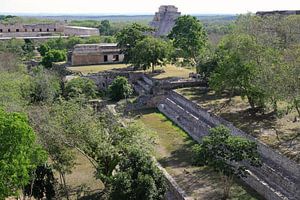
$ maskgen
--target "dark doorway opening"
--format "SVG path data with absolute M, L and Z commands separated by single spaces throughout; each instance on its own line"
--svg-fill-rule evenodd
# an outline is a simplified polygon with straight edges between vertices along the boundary
M 113 61 L 117 62 L 118 60 L 119 62 L 119 55 L 113 55 Z
M 104 55 L 104 62 L 107 62 L 108 60 L 108 56 L 106 55 Z

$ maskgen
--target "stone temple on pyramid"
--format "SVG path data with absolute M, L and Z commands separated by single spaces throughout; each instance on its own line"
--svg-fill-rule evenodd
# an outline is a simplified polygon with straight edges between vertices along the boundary
M 159 11 L 155 13 L 155 15 L 153 21 L 151 21 L 149 25 L 155 29 L 155 32 L 152 34 L 156 37 L 167 36 L 171 31 L 174 25 L 176 20 L 181 14 L 182 13 L 178 12 L 178 8 L 173 5 L 162 5 L 161 7 L 160 5 Z

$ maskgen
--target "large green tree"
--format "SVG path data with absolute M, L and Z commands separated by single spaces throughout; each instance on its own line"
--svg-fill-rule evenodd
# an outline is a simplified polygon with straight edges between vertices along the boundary
M 16 113 L 9 113 L 4 111 L 0 109 L 0 178 L 0 199 L 4 199 L 9 196 L 17 195 L 19 190 L 23 188 L 28 183 L 30 179 L 29 172 L 47 160 L 47 156 L 45 152 L 36 142 L 36 136 L 34 131 L 30 126 L 26 117 L 24 114 Z
M 134 58 L 133 50 L 138 42 L 142 40 L 146 37 L 145 33 L 153 30 L 146 26 L 145 26 L 135 23 L 131 24 L 133 25 L 128 26 L 123 29 L 116 35 L 116 40 L 117 38 L 118 45 L 121 49 L 122 53 L 124 53 L 124 62 L 129 63 L 131 63 L 133 56 Z
M 54 61 L 55 62 L 59 62 L 66 61 L 67 57 L 66 51 L 62 50 L 57 50 L 53 49 L 46 52 L 46 53 L 42 60 L 41 64 L 47 68 L 51 68 Z
M 226 90 L 233 94 L 237 94 L 247 98 L 252 109 L 256 107 L 260 108 L 264 107 L 265 103 L 265 93 L 262 87 L 256 84 L 255 80 L 258 76 L 259 69 L 263 63 L 263 53 L 264 55 L 263 47 L 257 43 L 255 39 L 249 35 L 241 34 L 233 34 L 224 38 L 218 48 L 217 53 L 218 58 L 217 59 L 218 65 L 213 74 L 211 75 L 209 83 L 212 88 L 217 91 L 222 91 Z
M 153 72 L 155 67 L 156 66 L 162 66 L 166 64 L 166 60 L 171 50 L 170 48 L 171 48 L 169 44 L 163 40 L 151 37 L 147 37 L 140 41 L 139 41 L 133 49 L 133 57 L 131 62 L 134 66 L 139 67 L 145 70 L 151 67 Z
M 207 41 L 207 36 L 203 26 L 199 20 L 195 17 L 189 15 L 185 15 L 178 18 L 171 32 L 168 36 L 173 42 L 174 47 L 177 49 L 177 55 L 175 55 L 179 58 L 183 58 L 183 64 L 189 64 L 195 67 L 197 58 L 206 45 Z
M 166 187 L 164 178 L 162 172 L 157 168 L 149 155 L 143 151 L 139 149 L 130 149 L 126 156 L 122 157 L 117 169 L 116 174 L 112 179 L 112 191 L 110 195 L 113 200 L 123 199 L 126 200 L 137 200 L 141 199 L 154 200 L 165 199 L 164 195 L 166 191 Z
M 209 135 L 204 137 L 201 143 L 196 145 L 193 147 L 194 155 L 194 162 L 196 165 L 205 166 L 205 165 L 210 167 L 216 172 L 220 173 L 222 180 L 224 188 L 224 199 L 227 199 L 229 196 L 232 183 L 234 177 L 245 177 L 248 175 L 246 170 L 248 169 L 248 165 L 256 166 L 260 166 L 260 157 L 258 152 L 256 143 L 245 138 L 240 137 L 231 135 L 230 130 L 223 126 L 219 126 L 214 128 L 210 129 Z

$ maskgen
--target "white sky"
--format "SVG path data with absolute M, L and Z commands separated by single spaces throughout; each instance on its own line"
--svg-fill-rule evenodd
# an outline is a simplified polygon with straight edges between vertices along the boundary
M 0 0 L 0 13 L 51 13 L 56 14 L 60 13 L 73 14 L 77 13 L 84 14 L 154 14 L 160 5 L 169 5 L 169 4 L 177 6 L 183 14 L 209 14 L 220 13 L 236 14 L 250 12 L 273 10 L 300 10 L 300 0 Z

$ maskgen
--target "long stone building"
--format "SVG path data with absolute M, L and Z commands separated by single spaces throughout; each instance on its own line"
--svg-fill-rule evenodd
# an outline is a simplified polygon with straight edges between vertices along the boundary
M 163 5 L 159 7 L 159 12 L 156 12 L 154 17 L 153 21 L 148 24 L 155 29 L 154 36 L 159 37 L 168 35 L 171 31 L 174 25 L 176 20 L 181 14 L 182 13 L 178 12 L 178 8 L 172 5 Z
M 300 15 L 300 10 L 278 10 L 276 11 L 260 11 L 256 13 L 256 15 L 260 16 L 264 16 L 277 15 L 275 14 L 280 15 Z
M 0 38 L 13 37 L 32 37 L 53 36 L 61 35 L 64 36 L 87 36 L 100 35 L 99 30 L 95 28 L 81 27 L 67 26 L 61 23 L 49 23 L 47 24 L 0 24 Z
M 102 43 L 98 44 L 79 44 L 74 47 L 71 58 L 71 62 L 73 66 L 88 65 L 104 64 L 113 63 L 119 63 L 123 62 L 124 58 L 124 54 L 121 53 L 119 48 L 116 43 Z

